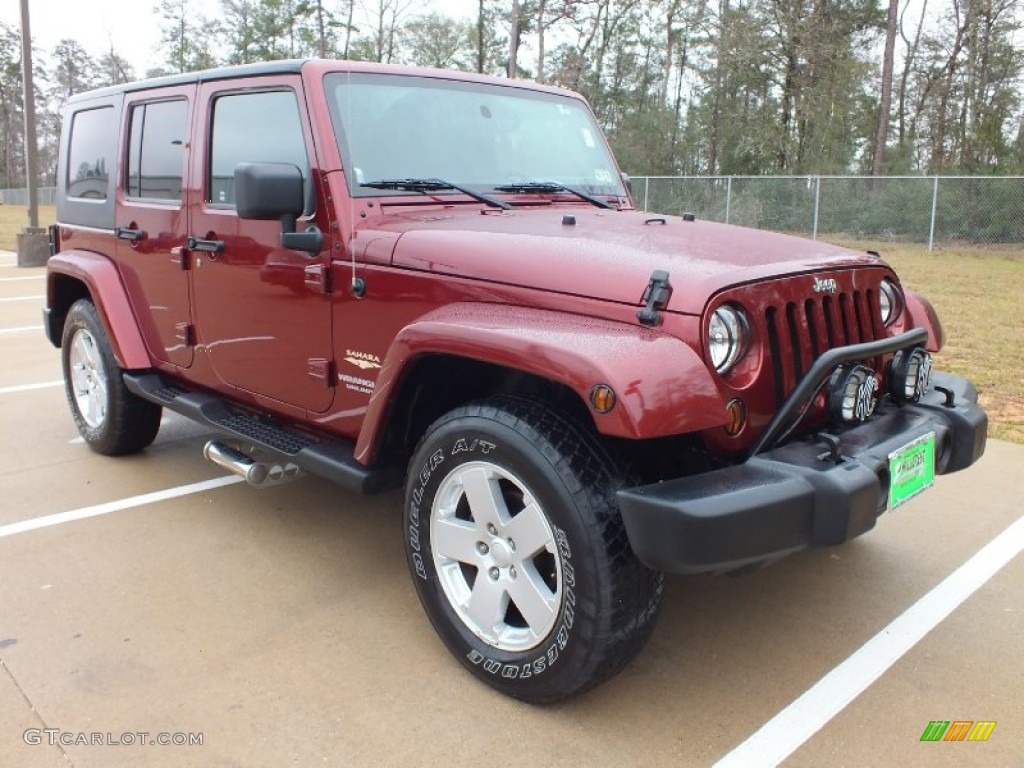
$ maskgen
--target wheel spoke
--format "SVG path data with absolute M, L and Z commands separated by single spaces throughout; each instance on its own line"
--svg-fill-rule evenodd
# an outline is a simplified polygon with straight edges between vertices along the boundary
M 474 520 L 480 525 L 492 524 L 497 527 L 502 525 L 508 518 L 508 512 L 498 484 L 487 470 L 481 467 L 471 467 L 461 474 L 461 479 Z
M 476 546 L 481 537 L 476 525 L 458 519 L 449 518 L 437 520 L 434 524 L 432 535 L 432 543 L 435 555 L 463 562 L 476 564 L 480 558 Z
M 516 515 L 504 528 L 503 534 L 515 542 L 517 556 L 524 558 L 529 558 L 546 548 L 553 547 L 553 539 L 543 514 L 539 506 L 534 502 L 529 504 Z
M 478 629 L 484 633 L 491 639 L 495 639 L 498 633 L 497 628 L 504 623 L 504 618 L 508 602 L 508 596 L 503 585 L 499 582 L 492 580 L 487 572 L 480 570 L 476 577 L 470 598 L 466 606 L 466 613 L 473 621 Z
M 542 629 L 549 627 L 554 614 L 558 607 L 556 597 L 543 581 L 532 563 L 524 563 L 519 570 L 518 578 L 510 581 L 508 587 L 511 598 L 535 635 Z
M 75 334 L 74 338 L 72 351 L 73 357 L 76 363 L 84 368 L 91 365 L 91 357 L 87 345 L 84 331 L 80 331 Z

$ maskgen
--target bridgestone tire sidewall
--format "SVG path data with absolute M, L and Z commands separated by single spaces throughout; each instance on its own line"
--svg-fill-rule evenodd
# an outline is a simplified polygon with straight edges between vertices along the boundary
M 410 478 L 406 498 L 406 548 L 418 594 L 431 621 L 449 650 L 475 675 L 508 695 L 536 702 L 550 701 L 562 698 L 576 688 L 593 648 L 587 639 L 606 629 L 597 625 L 597 596 L 603 587 L 592 557 L 586 557 L 586 536 L 579 510 L 563 478 L 543 453 L 543 446 L 536 446 L 505 425 L 482 417 L 466 416 L 441 425 L 422 444 L 410 466 Z M 505 468 L 521 480 L 539 501 L 551 527 L 560 558 L 563 592 L 559 615 L 547 637 L 535 647 L 523 652 L 506 652 L 490 646 L 472 633 L 452 609 L 435 569 L 430 540 L 430 520 L 432 504 L 441 482 L 459 465 L 474 461 L 487 461 Z

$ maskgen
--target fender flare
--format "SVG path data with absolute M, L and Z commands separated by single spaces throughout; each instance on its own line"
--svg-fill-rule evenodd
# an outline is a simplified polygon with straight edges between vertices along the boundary
M 928 332 L 929 338 L 925 348 L 931 353 L 940 352 L 945 343 L 944 329 L 932 304 L 925 296 L 911 289 L 904 288 L 904 295 L 906 307 L 912 321 L 911 327 L 918 327 L 923 328 Z
M 61 297 L 58 276 L 68 277 L 84 285 L 99 314 L 117 362 L 122 369 L 133 370 L 150 368 L 152 363 L 141 334 L 125 288 L 115 265 L 106 257 L 89 251 L 69 250 L 54 255 L 48 261 L 47 284 L 46 330 L 52 344 L 59 348 L 64 319 L 73 301 Z
M 393 402 L 406 373 L 417 358 L 435 353 L 471 359 L 529 373 L 568 386 L 587 404 L 592 386 L 606 384 L 616 392 L 617 405 L 607 414 L 598 414 L 588 407 L 599 433 L 634 440 L 689 433 L 725 424 L 726 416 L 723 400 L 703 361 L 692 348 L 677 338 L 645 327 L 547 310 L 481 303 L 459 303 L 436 309 L 406 326 L 397 334 L 383 362 L 356 446 L 356 459 L 369 464 L 375 458 Z

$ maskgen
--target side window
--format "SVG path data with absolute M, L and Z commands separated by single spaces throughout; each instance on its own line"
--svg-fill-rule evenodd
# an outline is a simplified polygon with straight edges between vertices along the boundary
M 304 179 L 309 179 L 309 166 L 296 97 L 290 90 L 267 92 L 236 94 L 219 97 L 214 102 L 210 150 L 209 177 L 207 181 L 208 202 L 214 205 L 234 206 L 235 202 L 234 185 L 234 171 L 237 164 L 243 162 L 273 162 L 294 164 L 300 168 Z
M 130 197 L 175 201 L 180 201 L 182 196 L 182 179 L 188 112 L 188 102 L 179 100 L 135 105 L 131 108 L 126 192 Z
M 68 154 L 66 189 L 66 197 L 102 201 L 108 199 L 110 172 L 116 165 L 114 156 L 116 139 L 118 132 L 115 110 L 111 106 L 77 112 L 73 115 Z

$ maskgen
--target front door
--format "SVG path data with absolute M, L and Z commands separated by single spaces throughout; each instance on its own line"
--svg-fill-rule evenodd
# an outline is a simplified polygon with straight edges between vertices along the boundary
M 314 412 L 326 411 L 333 400 L 331 298 L 311 277 L 321 266 L 326 275 L 330 254 L 329 223 L 325 200 L 315 194 L 310 170 L 313 146 L 298 75 L 261 78 L 259 91 L 248 80 L 244 91 L 228 80 L 201 84 L 196 125 L 201 127 L 201 150 L 194 152 L 190 232 L 197 353 L 207 355 L 215 373 L 225 384 Z M 325 234 L 322 252 L 313 255 L 280 247 L 281 223 L 240 219 L 235 212 L 234 171 L 238 162 L 288 162 L 300 167 L 307 181 L 307 214 L 297 223 L 300 231 L 315 224 Z
M 187 237 L 186 214 L 182 194 L 192 106 L 196 92 L 195 84 L 128 94 L 125 101 L 123 133 L 127 136 L 127 156 L 123 159 L 124 176 L 118 192 L 119 200 L 116 225 L 117 256 L 147 347 L 154 358 L 181 367 L 189 367 L 194 357 L 189 335 L 191 325 L 188 272 L 183 250 Z

